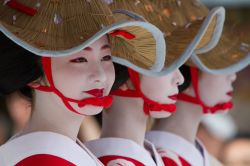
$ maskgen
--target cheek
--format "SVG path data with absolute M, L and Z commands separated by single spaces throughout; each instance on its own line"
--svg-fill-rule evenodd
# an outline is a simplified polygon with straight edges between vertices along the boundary
M 199 94 L 201 98 L 201 99 L 206 105 L 211 106 L 215 104 L 215 100 L 214 96 L 216 96 L 214 86 L 214 84 L 212 80 L 209 80 L 209 78 L 203 77 L 199 82 Z
M 165 103 L 167 99 L 167 98 L 171 93 L 171 84 L 170 80 L 167 79 L 163 77 L 150 77 L 142 76 L 141 79 L 141 89 L 144 94 L 145 95 L 150 99 L 161 103 Z
M 84 69 L 75 69 L 72 67 L 68 67 L 66 68 L 59 68 L 61 69 L 54 72 L 53 73 L 53 79 L 55 87 L 67 97 L 74 98 L 79 98 L 80 92 L 83 91 L 87 81 L 87 75 Z
M 221 102 L 225 102 L 226 100 L 226 93 L 227 93 L 226 89 L 228 89 L 226 84 L 223 84 L 223 80 L 222 79 L 213 77 L 214 78 L 209 78 L 200 80 L 199 85 L 199 93 L 201 98 L 206 105 L 211 106 L 215 105 Z

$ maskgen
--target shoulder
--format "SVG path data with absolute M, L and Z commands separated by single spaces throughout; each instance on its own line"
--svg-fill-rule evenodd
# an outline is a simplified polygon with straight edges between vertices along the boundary
M 37 132 L 21 136 L 12 140 L 5 144 L 0 148 L 0 153 L 4 154 L 1 156 L 6 165 L 13 165 L 20 164 L 17 166 L 28 165 L 26 166 L 33 165 L 44 165 L 48 166 L 53 165 L 65 165 L 69 166 L 74 165 L 93 165 L 95 162 L 94 158 L 88 154 L 88 152 L 77 144 L 76 142 L 65 136 L 55 133 L 41 132 Z M 54 162 L 58 164 L 45 164 L 48 163 L 54 163 Z M 66 164 L 60 164 L 64 162 Z
M 32 166 L 34 165 L 39 166 L 43 166 L 45 165 L 50 166 L 54 165 L 67 166 L 75 166 L 74 164 L 70 162 L 65 159 L 61 158 L 60 157 L 47 154 L 38 154 L 26 158 L 17 163 L 16 166 Z

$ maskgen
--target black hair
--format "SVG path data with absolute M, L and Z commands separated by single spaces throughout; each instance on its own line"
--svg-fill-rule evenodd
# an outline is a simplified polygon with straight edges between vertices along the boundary
M 191 76 L 190 67 L 186 65 L 182 65 L 180 68 L 180 72 L 181 72 L 184 78 L 184 83 L 178 87 L 179 91 L 179 92 L 183 92 L 184 91 L 191 85 L 191 80 L 192 82 Z
M 31 91 L 27 86 L 27 84 L 37 79 L 43 75 L 43 71 L 41 67 L 40 58 L 40 57 L 32 53 L 21 47 L 12 41 L 8 38 L 2 33 L 0 33 L 0 96 L 5 96 L 13 92 L 18 91 L 19 91 L 28 97 L 32 96 L 31 95 Z
M 129 78 L 128 68 L 122 65 L 115 63 L 114 62 L 115 74 L 115 81 L 112 87 L 112 91 L 113 90 L 117 89 L 126 82 Z

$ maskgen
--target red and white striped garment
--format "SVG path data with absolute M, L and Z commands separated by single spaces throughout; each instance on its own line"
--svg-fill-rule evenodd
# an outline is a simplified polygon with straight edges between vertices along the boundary
M 20 166 L 53 166 L 57 165 L 64 166 L 98 166 L 102 165 L 99 160 L 84 147 L 78 144 L 71 139 L 63 135 L 51 132 L 33 132 L 13 139 L 9 141 L 0 147 L 0 166 L 14 166 L 12 165 Z
M 145 140 L 144 143 L 144 147 L 141 146 L 131 140 L 120 138 L 101 138 L 101 139 L 90 141 L 85 144 L 90 151 L 95 155 L 96 155 L 101 162 L 106 166 L 160 166 L 164 166 L 163 162 L 159 154 L 158 154 L 154 145 L 149 142 Z
M 146 133 L 146 139 L 153 143 L 157 148 L 159 153 L 162 157 L 163 160 L 165 164 L 165 166 L 169 165 L 178 166 L 210 166 L 210 157 L 208 153 L 201 143 L 197 141 L 196 140 L 197 146 L 195 146 L 183 138 L 177 135 L 168 132 L 160 131 L 151 131 Z

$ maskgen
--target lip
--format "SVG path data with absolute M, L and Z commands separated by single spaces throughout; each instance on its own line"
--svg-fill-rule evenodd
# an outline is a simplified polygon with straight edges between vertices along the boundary
M 178 94 L 175 94 L 173 95 L 167 97 L 173 100 L 176 101 L 177 101 L 178 97 Z
M 103 97 L 104 89 L 94 89 L 87 91 L 83 91 L 86 93 L 91 95 L 95 97 Z
M 228 94 L 227 95 L 231 97 L 233 96 L 233 92 L 231 91 L 226 93 Z

